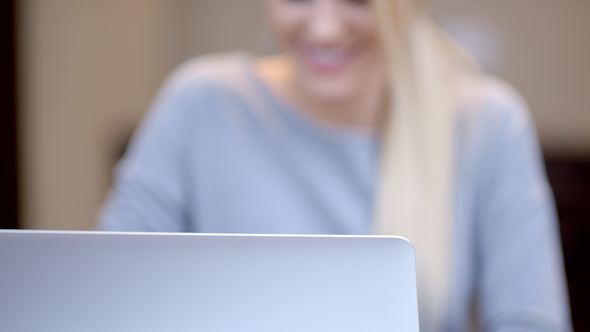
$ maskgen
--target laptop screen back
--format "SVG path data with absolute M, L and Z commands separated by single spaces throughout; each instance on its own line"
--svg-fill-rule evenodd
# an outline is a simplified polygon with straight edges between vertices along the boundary
M 20 231 L 0 231 L 0 331 L 77 331 L 205 331 L 209 332 L 250 331 L 310 331 L 419 332 L 414 251 L 408 240 L 396 237 L 231 235 Z

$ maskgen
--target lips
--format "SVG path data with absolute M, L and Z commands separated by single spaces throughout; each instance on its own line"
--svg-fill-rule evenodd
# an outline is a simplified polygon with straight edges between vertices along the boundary
M 330 49 L 314 47 L 306 47 L 302 50 L 301 54 L 305 63 L 315 71 L 328 74 L 331 73 L 336 73 L 346 68 L 351 63 L 356 53 L 349 49 Z

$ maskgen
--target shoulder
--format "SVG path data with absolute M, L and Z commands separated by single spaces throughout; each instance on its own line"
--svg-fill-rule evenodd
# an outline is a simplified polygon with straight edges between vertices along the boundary
M 200 92 L 207 94 L 214 92 L 226 91 L 230 90 L 237 92 L 244 86 L 247 79 L 247 71 L 252 59 L 247 53 L 241 52 L 234 53 L 223 53 L 198 56 L 190 59 L 178 66 L 167 78 L 162 89 L 164 93 L 178 93 L 195 95 Z
M 240 84 L 234 83 L 245 79 L 246 66 L 250 60 L 246 53 L 228 53 L 226 54 L 216 54 L 196 57 L 184 62 L 171 73 L 160 88 L 144 117 L 139 131 L 148 133 L 161 132 L 166 135 L 170 132 L 191 132 L 194 125 L 209 116 L 219 115 L 223 110 L 228 109 L 225 104 L 228 99 L 228 91 L 237 91 Z
M 519 92 L 510 84 L 498 78 L 490 76 L 486 76 L 482 80 L 480 107 L 480 112 L 491 113 L 490 116 L 495 116 L 505 120 L 509 118 L 523 125 L 531 121 L 528 105 Z
M 482 77 L 469 89 L 473 93 L 468 103 L 463 103 L 458 115 L 455 144 L 458 161 L 464 167 L 473 167 L 476 173 L 495 174 L 498 168 L 520 160 L 522 164 L 527 164 L 531 161 L 539 162 L 541 154 L 539 143 L 533 120 L 526 102 L 514 87 L 500 79 L 492 77 Z
M 191 58 L 180 65 L 172 72 L 171 79 L 183 82 L 188 82 L 196 80 L 207 80 L 218 81 L 231 80 L 244 71 L 246 64 L 250 58 L 247 53 L 239 52 L 233 53 L 224 53 L 203 55 Z
M 464 135 L 486 136 L 489 139 L 500 139 L 520 133 L 533 130 L 533 123 L 527 103 L 517 90 L 510 84 L 496 77 L 484 75 L 480 77 L 475 81 L 471 81 L 463 90 L 467 96 L 461 104 L 459 114 L 459 125 Z
M 164 121 L 159 118 L 166 119 L 184 126 L 197 122 L 206 121 L 212 117 L 218 118 L 242 112 L 252 107 L 251 99 L 256 99 L 260 93 L 253 83 L 252 68 L 253 58 L 246 52 L 235 52 L 198 56 L 187 60 L 170 73 L 160 88 L 152 103 L 147 117 L 158 119 L 156 121 Z

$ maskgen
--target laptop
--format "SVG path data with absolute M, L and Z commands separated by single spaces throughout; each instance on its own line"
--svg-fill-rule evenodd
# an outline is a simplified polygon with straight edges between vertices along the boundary
M 98 331 L 102 332 L 191 331 L 224 332 L 236 331 L 269 332 L 312 331 L 419 332 L 414 249 L 408 241 L 400 237 L 195 234 L 40 231 L 16 231 L 2 230 L 0 234 L 0 331 L 58 331 L 63 332 Z

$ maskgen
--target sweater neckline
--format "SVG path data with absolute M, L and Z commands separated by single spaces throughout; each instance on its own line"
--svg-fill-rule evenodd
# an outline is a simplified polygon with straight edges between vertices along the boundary
M 362 130 L 351 126 L 332 124 L 315 117 L 291 103 L 275 93 L 269 86 L 258 77 L 255 71 L 254 56 L 248 53 L 244 53 L 243 58 L 243 69 L 248 81 L 253 84 L 255 88 L 271 105 L 271 107 L 277 111 L 281 117 L 286 118 L 288 121 L 307 133 L 321 139 L 338 143 L 357 144 L 363 145 L 367 144 L 374 145 L 378 139 L 378 133 L 374 131 Z

